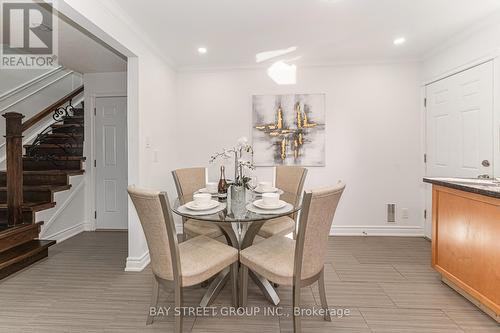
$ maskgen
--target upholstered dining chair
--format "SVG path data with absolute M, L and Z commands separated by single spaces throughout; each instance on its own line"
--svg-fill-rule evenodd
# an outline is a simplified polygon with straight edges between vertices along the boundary
M 303 205 L 299 223 L 299 227 L 296 240 L 277 235 L 249 247 L 240 252 L 240 285 L 241 291 L 240 306 L 245 307 L 247 302 L 248 274 L 249 269 L 272 282 L 287 286 L 293 286 L 293 309 L 300 308 L 300 289 L 317 281 L 319 290 L 321 305 L 325 313 L 324 319 L 330 321 L 324 281 L 324 259 L 327 251 L 328 237 L 336 209 L 346 184 L 340 183 L 334 187 L 320 190 L 305 191 Z M 301 317 L 293 310 L 294 333 L 301 333 Z
M 294 166 L 277 166 L 275 172 L 275 186 L 285 192 L 281 199 L 293 205 L 298 205 L 300 201 L 307 172 L 306 168 Z M 258 233 L 259 236 L 267 238 L 277 235 L 286 235 L 292 233 L 295 235 L 296 229 L 296 222 L 298 214 L 294 214 L 291 216 L 285 216 L 267 221 L 261 228 Z M 287 193 L 293 195 L 290 197 Z
M 196 167 L 194 168 L 190 168 L 178 169 L 171 172 L 173 176 L 177 191 L 178 197 L 190 197 L 193 193 L 206 186 L 206 169 L 202 167 Z M 183 239 L 187 239 L 186 235 L 190 237 L 195 237 L 199 235 L 203 235 L 212 238 L 217 238 L 223 235 L 223 234 L 219 227 L 215 224 L 193 219 L 188 219 L 182 218 Z
M 151 302 L 151 307 L 157 307 L 160 285 L 173 288 L 174 292 L 175 306 L 181 315 L 175 316 L 175 333 L 182 333 L 182 313 L 181 308 L 183 307 L 182 288 L 196 285 L 208 279 L 230 266 L 232 283 L 233 306 L 237 307 L 238 250 L 203 235 L 192 238 L 179 244 L 167 196 L 165 193 L 146 190 L 130 186 L 128 192 L 137 211 L 146 239 L 151 260 L 151 266 L 153 274 L 153 286 Z M 154 318 L 149 313 L 146 324 L 151 324 Z

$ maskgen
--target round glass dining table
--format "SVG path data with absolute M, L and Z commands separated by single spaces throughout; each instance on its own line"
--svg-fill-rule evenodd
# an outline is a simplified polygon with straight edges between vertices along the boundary
M 219 206 L 205 212 L 192 210 L 184 205 L 192 201 L 193 195 L 178 197 L 172 207 L 172 211 L 184 219 L 192 219 L 204 221 L 217 225 L 221 230 L 227 242 L 227 244 L 240 250 L 242 250 L 252 245 L 254 240 L 262 226 L 266 221 L 285 216 L 289 216 L 293 218 L 301 208 L 300 201 L 296 194 L 280 191 L 280 200 L 286 202 L 286 206 L 273 210 L 268 210 L 260 209 L 252 203 L 261 198 L 260 194 L 253 191 L 247 190 L 244 195 L 241 195 L 239 200 L 228 191 L 228 198 L 220 202 Z M 229 278 L 229 268 L 219 274 L 212 282 L 209 287 L 200 304 L 203 307 L 209 306 L 214 300 Z M 272 285 L 266 279 L 249 270 L 250 276 L 261 290 L 266 298 L 275 305 L 279 304 L 280 300 Z M 217 200 L 217 196 L 213 196 L 213 200 Z

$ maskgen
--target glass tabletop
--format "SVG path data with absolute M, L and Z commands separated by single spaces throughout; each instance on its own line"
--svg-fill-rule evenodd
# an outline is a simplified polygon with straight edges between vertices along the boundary
M 190 209 L 183 205 L 192 201 L 193 196 L 191 195 L 177 198 L 172 208 L 173 212 L 185 218 L 215 222 L 249 222 L 267 220 L 290 215 L 297 212 L 301 209 L 301 203 L 296 194 L 285 192 L 281 193 L 280 198 L 287 205 L 279 209 L 271 210 L 260 209 L 252 203 L 261 198 L 260 194 L 249 190 L 245 190 L 245 200 L 238 200 L 231 197 L 231 191 L 228 191 L 228 199 L 220 201 L 218 206 L 213 209 L 205 211 L 196 211 Z M 218 201 L 217 196 L 213 196 L 212 199 Z

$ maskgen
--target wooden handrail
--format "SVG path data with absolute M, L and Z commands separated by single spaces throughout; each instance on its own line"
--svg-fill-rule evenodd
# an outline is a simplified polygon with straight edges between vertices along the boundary
M 24 132 L 43 119 L 56 109 L 62 105 L 78 95 L 84 91 L 84 86 L 82 85 L 62 98 L 46 108 L 29 119 L 22 124 L 22 131 Z

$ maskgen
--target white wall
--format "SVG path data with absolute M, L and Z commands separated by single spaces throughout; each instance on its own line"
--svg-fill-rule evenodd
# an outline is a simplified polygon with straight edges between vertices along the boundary
M 326 167 L 310 168 L 305 187 L 310 188 L 335 184 L 339 179 L 347 182 L 347 189 L 335 219 L 334 233 L 339 234 L 362 234 L 364 230 L 368 235 L 422 235 L 423 217 L 421 157 L 420 82 L 419 64 L 412 64 L 299 68 L 297 86 L 278 86 L 267 77 L 264 69 L 209 72 L 179 72 L 178 77 L 176 141 L 182 151 L 179 156 L 179 166 L 207 166 L 210 154 L 234 143 L 239 136 L 251 136 L 251 94 L 310 93 L 326 93 Z M 386 203 L 396 203 L 398 208 L 409 208 L 409 219 L 398 218 L 397 224 L 386 224 Z M 272 179 L 272 168 L 259 168 L 260 179 Z M 215 181 L 218 176 L 216 167 L 209 167 L 210 177 Z
M 112 3 L 95 0 L 68 0 L 59 2 L 59 10 L 71 19 L 115 49 L 128 57 L 127 77 L 128 133 L 129 183 L 141 186 L 148 186 L 174 193 L 174 185 L 170 173 L 174 164 L 175 148 L 176 142 L 174 134 L 175 96 L 175 83 L 176 75 L 169 65 L 168 59 L 163 58 L 154 45 L 148 42 L 148 38 L 134 30 L 134 25 L 118 8 L 112 7 Z M 144 236 L 133 205 L 129 201 L 129 254 L 126 265 L 127 270 L 142 270 L 149 262 L 147 247 Z M 151 150 L 145 148 L 146 136 L 150 137 L 152 144 Z M 157 151 L 158 163 L 153 163 L 153 151 Z
M 91 230 L 91 225 L 86 213 L 85 191 L 86 181 L 85 176 L 82 175 L 70 177 L 70 183 L 72 186 L 70 190 L 56 193 L 54 201 L 57 203 L 54 208 L 37 213 L 36 220 L 45 222 L 41 229 L 40 238 L 54 240 L 61 242 L 85 230 Z
M 447 74 L 451 74 L 456 71 L 485 58 L 491 58 L 500 54 L 500 12 L 494 14 L 475 25 L 451 38 L 436 49 L 427 54 L 423 63 L 423 75 L 424 83 L 433 80 Z
M 21 85 L 42 75 L 51 70 L 49 69 L 10 69 L 0 68 L 0 95 L 5 93 L 16 88 Z

